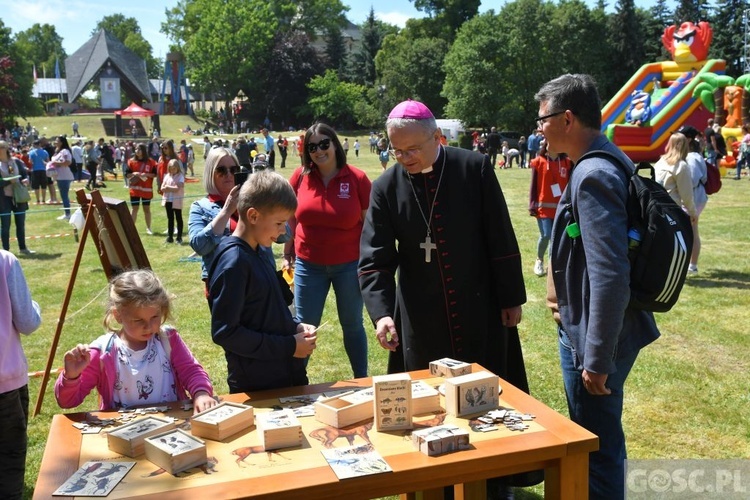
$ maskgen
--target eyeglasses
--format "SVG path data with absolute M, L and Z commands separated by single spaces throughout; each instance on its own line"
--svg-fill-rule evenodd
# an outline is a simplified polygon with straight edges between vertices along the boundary
M 388 150 L 390 154 L 394 155 L 394 157 L 399 158 L 410 157 L 420 153 L 425 145 L 432 140 L 436 139 L 434 136 L 430 136 L 428 139 L 418 146 L 410 148 L 405 150 L 399 149 L 395 149 L 391 148 Z
M 331 142 L 331 138 L 326 138 L 317 143 L 310 142 L 307 146 L 308 153 L 315 153 L 319 148 L 321 151 L 325 151 L 329 149 Z
M 221 165 L 216 167 L 215 168 L 215 173 L 217 173 L 221 176 L 225 176 L 229 174 L 233 175 L 239 171 L 240 167 L 237 165 L 233 165 L 229 167 Z
M 560 111 L 552 113 L 539 117 L 536 118 L 536 121 L 537 125 L 541 128 L 543 126 L 547 119 L 556 116 L 563 114 L 567 111 L 565 110 L 561 111 Z

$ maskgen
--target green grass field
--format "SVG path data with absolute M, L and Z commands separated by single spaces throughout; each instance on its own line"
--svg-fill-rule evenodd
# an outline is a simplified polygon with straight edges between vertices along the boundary
M 722 191 L 711 197 L 700 223 L 703 246 L 698 275 L 690 276 L 677 307 L 657 318 L 663 337 L 642 352 L 627 384 L 624 420 L 631 458 L 742 458 L 750 456 L 750 358 L 747 354 L 750 318 L 747 295 L 750 291 L 750 233 L 744 223 L 750 186 L 748 180 L 733 181 L 726 177 Z M 528 299 L 520 329 L 533 396 L 563 414 L 567 413 L 558 362 L 555 326 L 545 304 L 545 280 L 532 274 L 538 230 L 535 220 L 527 215 L 529 171 L 516 169 L 497 171 L 510 209 L 523 256 Z M 32 206 L 26 222 L 27 246 L 38 253 L 20 258 L 34 298 L 42 307 L 43 325 L 23 341 L 31 372 L 44 369 L 78 246 L 67 223 L 56 220 L 61 208 Z M 227 392 L 225 363 L 222 349 L 212 343 L 209 331 L 209 313 L 203 295 L 199 263 L 179 261 L 191 254 L 190 246 L 165 245 L 166 214 L 159 204 L 152 205 L 154 236 L 146 236 L 143 215 L 139 214 L 137 226 L 152 266 L 175 296 L 173 322 L 210 375 L 219 394 Z M 88 343 L 102 333 L 106 280 L 92 241 L 87 242 L 53 366 L 62 366 L 63 353 L 78 343 Z M 323 319 L 330 324 L 319 333 L 319 345 L 307 368 L 312 383 L 345 379 L 352 376 L 343 347 L 333 296 L 329 296 Z M 60 411 L 53 398 L 53 376 L 45 393 L 42 414 L 30 420 L 25 496 L 32 495 L 52 415 Z M 382 171 L 376 155 L 370 153 L 365 134 L 358 136 L 363 147 L 358 159 L 350 149 L 349 161 L 375 179 Z M 72 116 L 60 118 L 35 118 L 28 120 L 47 136 L 71 132 Z M 193 120 L 185 117 L 162 116 L 162 136 L 181 140 L 180 129 Z M 370 374 L 385 374 L 387 355 L 370 337 Z M 97 116 L 76 116 L 82 134 L 96 139 L 103 133 Z M 120 180 L 108 180 L 104 195 L 127 200 L 128 193 Z M 204 194 L 200 183 L 186 184 L 186 206 Z M 31 408 L 37 399 L 41 378 L 30 379 Z M 287 170 L 277 170 L 288 178 L 300 160 L 290 152 Z M 88 410 L 97 408 L 96 394 L 91 396 L 77 409 Z M 202 148 L 196 149 L 196 175 L 203 173 Z M 539 487 L 517 497 L 537 497 L 544 491 Z M 11 251 L 18 251 L 17 243 L 11 240 Z M 352 145 L 357 134 L 350 133 L 349 141 Z M 374 332 L 368 320 L 368 332 Z

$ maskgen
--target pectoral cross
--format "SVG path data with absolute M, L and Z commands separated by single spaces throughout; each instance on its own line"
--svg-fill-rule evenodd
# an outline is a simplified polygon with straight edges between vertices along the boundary
M 425 253 L 425 262 L 430 263 L 431 261 L 431 254 L 432 250 L 436 250 L 437 246 L 433 243 L 429 234 L 428 234 L 425 239 L 424 243 L 419 244 L 420 248 L 424 249 Z

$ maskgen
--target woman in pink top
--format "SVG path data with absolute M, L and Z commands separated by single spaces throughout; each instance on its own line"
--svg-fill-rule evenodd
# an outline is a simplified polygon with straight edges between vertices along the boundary
M 316 123 L 305 133 L 303 147 L 303 166 L 293 173 L 289 181 L 298 197 L 298 206 L 294 217 L 289 221 L 294 238 L 286 243 L 283 264 L 285 268 L 295 265 L 294 281 L 295 305 L 298 322 L 319 325 L 329 288 L 333 285 L 339 318 L 343 332 L 344 345 L 355 377 L 367 377 L 367 341 L 363 323 L 363 304 L 357 277 L 357 267 L 359 256 L 359 242 L 365 213 L 369 204 L 371 183 L 364 172 L 347 164 L 344 150 L 333 128 L 323 123 Z

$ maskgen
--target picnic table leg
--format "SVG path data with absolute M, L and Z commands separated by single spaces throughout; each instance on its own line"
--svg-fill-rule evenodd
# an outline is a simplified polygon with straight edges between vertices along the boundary
M 571 498 L 580 499 L 587 499 L 589 495 L 588 486 L 588 475 L 589 457 L 588 453 L 579 453 L 558 459 L 559 466 L 545 469 L 545 499 L 567 499 Z

